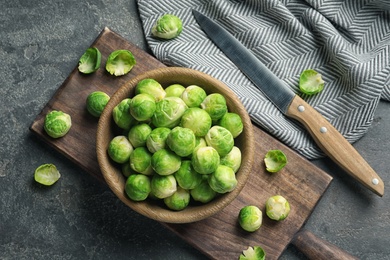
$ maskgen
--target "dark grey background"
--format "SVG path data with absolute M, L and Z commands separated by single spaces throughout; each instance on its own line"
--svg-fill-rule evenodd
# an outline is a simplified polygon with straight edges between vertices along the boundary
M 77 64 L 80 57 L 106 25 L 142 49 L 147 50 L 137 10 L 136 1 L 115 0 L 72 0 L 10 1 L 0 0 L 0 107 L 1 111 L 0 146 L 0 259 L 206 259 L 201 253 L 156 222 L 135 213 L 118 200 L 109 189 L 45 144 L 29 132 L 29 127 L 36 116 Z M 387 189 L 382 199 L 362 187 L 344 173 L 327 158 L 313 162 L 334 177 L 332 184 L 314 211 L 305 228 L 324 239 L 363 259 L 390 259 L 390 206 Z M 374 121 L 367 134 L 354 145 L 384 180 L 386 189 L 390 183 L 389 169 L 390 103 L 380 102 Z M 60 181 L 52 187 L 44 188 L 33 181 L 34 169 L 44 163 L 55 163 L 62 174 Z M 280 259 L 306 259 L 294 246 L 289 246 Z

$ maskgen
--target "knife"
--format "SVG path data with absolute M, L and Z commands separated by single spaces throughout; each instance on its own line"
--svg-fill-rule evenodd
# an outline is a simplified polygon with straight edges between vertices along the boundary
M 283 114 L 296 120 L 304 125 L 317 144 L 327 156 L 328 156 L 345 171 L 370 190 L 379 196 L 383 196 L 384 192 L 384 184 L 382 180 L 358 152 L 354 148 L 323 116 L 296 94 L 278 78 L 258 59 L 230 33 L 214 21 L 197 11 L 193 10 L 193 15 L 202 29 L 207 35 L 221 50 L 251 81 Z

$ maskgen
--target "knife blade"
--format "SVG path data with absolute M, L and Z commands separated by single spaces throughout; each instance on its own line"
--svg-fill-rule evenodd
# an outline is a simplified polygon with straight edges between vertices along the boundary
M 340 166 L 343 170 L 377 195 L 383 196 L 384 192 L 384 184 L 382 180 L 378 175 L 350 143 L 317 111 L 296 94 L 231 34 L 220 25 L 198 11 L 192 10 L 193 15 L 200 26 L 206 34 L 220 49 L 250 80 L 283 114 L 296 120 L 304 125 L 317 144 L 327 156 Z

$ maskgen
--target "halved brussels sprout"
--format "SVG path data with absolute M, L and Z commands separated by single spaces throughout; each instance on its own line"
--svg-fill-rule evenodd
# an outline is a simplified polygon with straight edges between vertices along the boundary
M 166 97 L 181 97 L 182 94 L 185 89 L 185 87 L 183 85 L 179 84 L 171 84 L 173 85 L 169 85 L 166 89 L 165 87 Z
M 120 135 L 113 138 L 110 142 L 108 148 L 108 153 L 111 159 L 116 162 L 119 163 L 124 163 L 128 161 L 133 150 L 133 147 L 129 141 L 125 136 Z
M 176 37 L 181 33 L 183 28 L 181 19 L 178 17 L 174 15 L 170 14 L 165 14 L 158 19 L 153 27 L 152 26 L 151 32 L 153 36 L 163 39 L 171 39 Z
M 262 224 L 262 212 L 257 206 L 251 205 L 247 205 L 240 210 L 238 218 L 239 223 L 241 227 L 245 230 L 249 232 L 253 232 L 259 229 Z
M 85 52 L 80 58 L 79 62 L 78 69 L 81 73 L 88 74 L 92 73 L 98 70 L 100 66 L 101 62 L 101 52 L 95 47 L 89 47 Z
M 145 175 L 151 175 L 153 174 L 153 170 L 151 166 L 151 160 L 152 154 L 148 151 L 146 147 L 136 147 L 130 155 L 130 165 L 133 170 L 139 173 L 141 173 Z
M 300 76 L 299 83 L 299 87 L 300 89 L 304 94 L 311 95 L 315 94 L 323 90 L 324 86 L 324 80 L 322 79 L 322 75 L 316 71 L 312 69 L 308 69 L 308 70 L 303 71 Z
M 226 100 L 223 95 L 222 95 L 218 93 L 213 93 L 206 96 L 206 97 L 201 104 L 201 108 L 206 110 L 209 114 L 212 120 L 215 121 L 219 120 L 228 110 L 226 102 Z
M 264 160 L 264 161 L 266 168 L 267 171 L 270 172 L 274 173 L 279 171 L 283 168 L 284 168 L 287 163 L 287 158 L 285 154 L 280 150 L 269 150 L 266 154 Z
M 152 96 L 155 100 L 156 102 L 161 100 L 166 97 L 166 93 L 165 91 L 159 82 L 155 80 L 150 78 L 146 78 L 138 82 L 135 89 L 135 94 L 148 94 Z
M 141 93 L 136 95 L 131 99 L 130 106 L 130 112 L 131 114 L 136 120 L 141 121 L 145 121 L 150 119 L 153 115 L 156 109 L 156 103 L 154 97 L 148 94 Z
M 196 141 L 195 135 L 194 134 L 191 129 L 178 126 L 171 130 L 166 140 L 166 143 L 170 149 L 178 155 L 182 157 L 185 157 L 191 155 L 195 147 Z
M 43 164 L 36 168 L 34 175 L 34 177 L 35 181 L 41 184 L 48 186 L 50 186 L 57 182 L 61 176 L 59 172 L 54 164 Z
M 220 119 L 218 124 L 223 127 L 227 129 L 232 133 L 233 137 L 234 138 L 235 138 L 241 134 L 243 130 L 243 123 L 241 117 L 237 114 L 232 112 L 228 112 Z
M 115 106 L 112 112 L 112 114 L 114 121 L 118 126 L 119 127 L 125 130 L 129 130 L 132 126 L 136 124 L 137 122 L 134 117 L 130 114 L 130 105 L 131 99 L 129 98 L 125 98 L 127 99 L 122 100 L 119 104 Z
M 270 219 L 278 221 L 283 220 L 289 215 L 290 210 L 290 206 L 288 201 L 283 196 L 279 195 L 277 195 L 270 197 L 266 202 L 266 213 L 267 215 Z
M 142 174 L 132 174 L 134 175 L 130 175 L 126 181 L 125 187 L 125 191 L 126 193 L 129 198 L 135 201 L 142 201 L 146 199 L 149 195 L 151 191 L 151 183 L 150 178 Z
M 189 85 L 191 86 L 186 87 L 181 96 L 181 97 L 188 107 L 199 107 L 200 105 L 206 97 L 207 95 L 204 89 L 196 85 Z
M 109 102 L 110 98 L 105 92 L 99 91 L 94 91 L 87 96 L 86 103 L 86 107 L 88 111 L 92 116 L 96 117 L 100 117 L 100 116 L 108 102 Z
M 58 138 L 62 137 L 66 135 L 70 129 L 72 124 L 70 115 L 61 111 L 54 110 L 50 112 L 45 116 L 44 125 L 44 129 L 47 134 L 51 137 L 54 138 Z
M 131 52 L 127 50 L 116 50 L 111 53 L 110 54 L 107 59 L 105 68 L 111 75 L 120 76 L 127 74 L 133 67 L 136 63 L 136 59 L 135 58 Z
M 230 152 L 226 155 L 220 158 L 220 164 L 223 165 L 227 166 L 233 169 L 233 170 L 236 174 L 241 165 L 242 158 L 241 151 L 238 147 L 234 146 Z
M 202 147 L 195 150 L 193 153 L 191 161 L 193 167 L 198 173 L 203 174 L 210 174 L 215 171 L 220 163 L 220 157 L 218 153 L 213 147 L 207 146 L 206 147 Z
M 266 254 L 264 250 L 259 246 L 254 246 L 252 247 L 248 247 L 248 249 L 244 250 L 243 251 L 239 258 L 239 260 L 265 260 Z
M 173 152 L 169 150 L 165 149 L 161 149 L 157 151 L 152 155 L 152 157 L 151 164 L 156 173 L 160 175 L 168 175 L 172 174 L 177 171 L 180 167 L 181 163 L 181 158 Z
M 234 190 L 237 185 L 237 180 L 234 172 L 232 168 L 223 165 L 219 165 L 215 171 L 211 173 L 209 179 L 208 179 L 210 187 L 215 191 L 218 193 L 226 193 L 231 191 Z
M 164 198 L 164 202 L 166 206 L 170 209 L 178 211 L 181 210 L 185 209 L 188 205 L 190 201 L 190 195 L 189 191 L 186 190 L 181 188 L 182 187 L 177 187 L 177 190 L 171 196 Z
M 177 184 L 175 179 L 173 175 L 168 175 L 164 176 L 156 174 L 152 176 L 151 185 L 151 191 L 155 197 L 160 198 L 158 199 L 163 199 L 170 196 L 176 192 L 177 188 Z
M 178 125 L 182 116 L 187 108 L 187 106 L 181 98 L 175 97 L 167 97 L 156 103 L 156 109 L 154 114 L 152 117 L 152 123 L 157 127 L 165 127 L 172 128 Z
M 206 179 L 203 179 L 201 183 L 197 186 L 194 189 L 190 190 L 191 197 L 196 201 L 204 203 L 206 203 L 212 200 L 216 197 L 217 193 L 211 188 Z
M 134 148 L 144 146 L 146 145 L 146 142 L 147 138 L 152 131 L 152 129 L 148 124 L 144 123 L 133 126 L 128 133 L 128 138 L 130 142 Z
M 159 128 L 154 128 L 150 134 L 147 138 L 146 143 L 146 145 L 148 149 L 151 153 L 155 153 L 157 151 L 166 147 L 166 140 L 171 130 L 171 129 L 164 127 L 157 127 Z
M 218 153 L 221 157 L 226 156 L 232 149 L 234 145 L 234 139 L 230 131 L 223 127 L 219 126 L 215 126 L 211 127 L 207 134 L 206 133 L 205 139 L 208 145 L 216 149 Z
M 195 135 L 196 136 L 200 137 L 205 136 L 211 127 L 212 123 L 212 121 L 210 115 L 204 110 L 200 108 L 198 108 L 193 107 L 187 109 L 182 116 L 180 124 L 183 127 L 191 129 Z
M 200 184 L 204 176 L 195 171 L 192 165 L 190 160 L 183 160 L 179 169 L 179 170 L 174 173 L 174 175 L 178 184 L 181 188 L 189 190 L 194 188 Z

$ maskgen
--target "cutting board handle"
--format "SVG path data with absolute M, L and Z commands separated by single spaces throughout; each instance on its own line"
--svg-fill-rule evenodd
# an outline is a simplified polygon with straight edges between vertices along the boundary
M 292 244 L 295 246 L 310 259 L 317 260 L 337 260 L 341 259 L 346 260 L 355 260 L 359 259 L 347 252 L 332 244 L 322 239 L 317 237 L 312 233 L 306 230 L 300 230 L 295 236 L 292 241 Z

